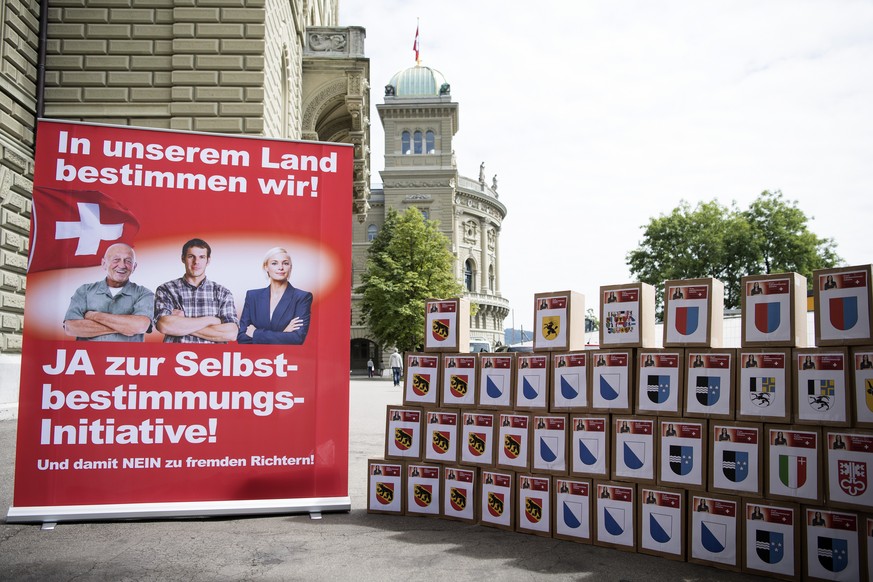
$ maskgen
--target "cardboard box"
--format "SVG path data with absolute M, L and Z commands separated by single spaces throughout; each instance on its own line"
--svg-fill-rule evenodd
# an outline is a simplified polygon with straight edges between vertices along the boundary
M 610 478 L 610 452 L 612 440 L 609 436 L 610 426 L 610 415 L 570 415 L 570 422 L 571 433 L 570 440 L 570 475 L 575 476 L 586 476 L 605 480 Z
M 592 367 L 591 376 L 591 412 L 631 413 L 633 409 L 631 391 L 633 384 L 633 375 L 634 365 L 633 350 L 593 350 L 589 352 Z
M 655 327 L 655 288 L 649 284 L 639 282 L 620 285 L 600 286 L 600 317 L 599 344 L 605 348 L 620 347 L 631 347 L 635 348 L 652 347 L 656 346 Z
M 673 416 L 680 416 L 682 412 L 684 389 L 684 349 L 671 349 L 669 350 L 638 350 L 636 360 L 636 375 L 638 379 L 635 401 L 635 414 L 646 415 Z
M 552 354 L 549 408 L 551 412 L 585 412 L 589 411 L 588 386 L 588 352 L 582 351 L 580 352 L 565 352 Z
M 592 489 L 591 480 L 561 477 L 553 477 L 554 513 L 554 524 L 553 538 L 585 543 L 592 543 L 591 512 L 591 505 Z
M 685 490 L 660 487 L 640 486 L 638 495 L 639 505 L 638 552 L 684 562 L 686 553 L 685 530 Z
M 568 474 L 567 451 L 567 445 L 569 430 L 569 424 L 567 415 L 542 414 L 533 414 L 532 419 L 531 453 L 530 472 L 560 475 Z
M 867 574 L 867 580 L 873 580 L 873 517 L 868 516 L 863 519 L 865 523 L 864 527 L 867 551 L 864 557 L 867 564 L 866 570 Z
M 493 354 L 479 353 L 479 377 L 478 408 L 485 409 L 512 410 L 515 373 L 515 353 L 505 353 Z
M 807 278 L 796 272 L 776 274 L 744 276 L 741 281 L 741 306 L 742 322 L 741 345 L 745 347 L 807 347 Z
M 812 504 L 820 504 L 824 496 L 824 482 L 822 478 L 822 442 L 820 429 L 809 427 L 786 425 L 769 425 L 765 426 L 765 457 L 767 461 L 765 480 L 765 496 L 771 499 L 783 499 Z
M 743 506 L 744 523 L 743 572 L 761 574 L 775 578 L 787 580 L 797 580 L 800 576 L 800 508 L 797 504 L 754 500 L 745 500 Z
M 455 466 L 444 467 L 444 483 L 442 489 L 443 493 L 442 516 L 446 519 L 474 524 L 478 520 L 477 502 L 478 498 L 477 493 L 477 470 L 473 468 L 467 468 Z
M 386 413 L 385 459 L 416 460 L 421 459 L 423 424 L 423 412 L 421 408 L 388 406 Z
M 838 346 L 871 344 L 871 331 L 873 327 L 871 305 L 873 298 L 871 294 L 871 265 L 862 265 L 813 271 L 813 285 L 815 304 L 815 342 L 817 346 Z
M 873 428 L 873 347 L 866 346 L 852 349 L 850 361 L 853 367 L 851 378 L 851 399 L 854 403 L 853 410 L 854 426 L 861 428 Z
M 612 416 L 612 440 L 614 444 L 612 448 L 612 478 L 617 480 L 630 481 L 646 484 L 655 484 L 658 453 L 657 447 L 658 441 L 655 437 L 657 419 L 644 417 L 631 417 Z
M 803 512 L 803 538 L 805 546 L 803 569 L 804 579 L 823 580 L 857 581 L 861 579 L 863 560 L 863 553 L 861 544 L 863 523 L 856 513 L 839 512 L 817 507 L 804 507 Z
M 529 414 L 510 412 L 501 412 L 498 417 L 497 460 L 496 464 L 498 468 L 526 472 L 529 468 L 530 458 L 531 418 Z
M 596 497 L 594 503 L 595 507 L 594 528 L 594 545 L 614 548 L 634 552 L 637 548 L 635 532 L 637 528 L 636 517 L 636 495 L 635 486 L 631 484 L 606 481 L 595 481 Z
M 720 348 L 723 343 L 724 285 L 720 280 L 710 278 L 700 279 L 669 280 L 665 282 L 665 296 L 663 342 L 663 347 L 703 347 Z
M 403 404 L 407 406 L 420 406 L 426 408 L 436 408 L 440 400 L 439 395 L 439 370 L 440 358 L 439 354 L 409 353 L 406 357 L 406 365 L 403 398 Z
M 866 432 L 842 430 L 825 430 L 824 441 L 826 447 L 827 489 L 827 502 L 829 506 L 868 511 L 873 507 L 873 485 L 870 474 L 873 467 L 873 432 Z
M 469 408 L 476 408 L 477 396 L 478 357 L 473 354 L 445 354 L 442 358 L 440 405 L 444 407 Z
M 688 545 L 687 561 L 738 572 L 741 568 L 741 553 L 742 553 L 740 520 L 741 504 L 740 498 L 729 496 L 694 492 L 689 494 Z
M 571 291 L 561 291 L 548 293 L 536 293 L 534 305 L 534 328 L 533 347 L 534 351 L 574 351 L 584 349 L 585 343 L 585 299 L 582 294 Z
M 425 411 L 425 431 L 423 445 L 423 457 L 425 461 L 453 464 L 458 462 L 460 413 L 458 410 L 441 410 Z
M 462 411 L 461 416 L 462 425 L 461 430 L 461 438 L 459 442 L 460 452 L 460 464 L 486 467 L 493 467 L 496 458 L 495 447 L 495 431 L 496 413 L 485 411 Z
M 407 462 L 406 469 L 406 498 L 405 503 L 406 515 L 414 515 L 436 517 L 441 516 L 441 487 L 442 481 L 440 465 L 415 462 Z
M 763 496 L 763 473 L 762 466 L 764 442 L 763 424 L 714 420 L 710 422 L 709 439 L 710 445 L 708 490 L 714 492 L 729 493 L 758 497 Z
M 511 472 L 496 471 L 488 469 L 482 469 L 479 474 L 480 492 L 479 515 L 479 523 L 486 526 L 509 530 L 513 530 L 515 523 L 514 503 L 515 499 L 515 474 Z
M 367 513 L 380 513 L 401 515 L 406 511 L 403 504 L 404 478 L 405 472 L 403 463 L 371 458 L 368 462 L 368 492 Z
M 736 351 L 732 349 L 706 350 L 700 349 L 692 350 L 685 350 L 685 391 L 684 416 L 690 417 L 730 419 L 734 418 L 735 395 L 737 391 L 735 387 Z
M 778 349 L 762 350 L 745 348 L 739 350 L 739 370 L 737 376 L 737 419 L 759 422 L 780 422 L 787 423 L 791 421 L 792 403 L 793 399 L 791 353 L 789 349 Z
M 658 485 L 679 485 L 687 489 L 706 490 L 707 468 L 707 438 L 708 426 L 705 420 L 695 421 L 680 419 L 659 419 L 659 440 L 658 449 L 660 450 L 658 472 Z
M 470 338 L 470 303 L 468 299 L 459 296 L 459 298 L 441 299 L 432 298 L 427 300 L 425 304 L 426 315 L 424 352 L 456 352 L 468 353 Z
M 551 502 L 551 478 L 547 476 L 522 473 L 517 476 L 517 486 L 518 494 L 516 531 L 526 533 L 548 537 L 552 535 L 552 518 L 553 514 Z
M 548 354 L 538 353 L 531 354 L 525 353 L 518 353 L 516 357 L 516 388 L 514 406 L 515 410 L 527 410 L 548 411 L 549 362 L 550 358 Z
M 794 349 L 793 356 L 795 381 L 794 386 L 794 423 L 805 424 L 848 427 L 851 421 L 850 406 L 852 402 L 849 389 L 849 364 L 848 353 L 845 348 Z

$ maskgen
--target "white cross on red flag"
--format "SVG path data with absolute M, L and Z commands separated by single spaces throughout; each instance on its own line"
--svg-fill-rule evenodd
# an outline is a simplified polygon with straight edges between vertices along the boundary
M 139 223 L 131 211 L 117 201 L 98 191 L 77 191 L 35 187 L 33 193 L 33 215 L 31 233 L 31 245 L 28 272 L 33 272 L 64 268 L 86 267 L 99 265 L 106 250 L 110 245 L 121 242 L 133 246 L 133 239 L 139 229 Z

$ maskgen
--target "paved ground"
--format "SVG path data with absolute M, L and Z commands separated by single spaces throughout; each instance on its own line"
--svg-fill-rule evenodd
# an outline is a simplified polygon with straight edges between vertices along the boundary
M 749 581 L 757 578 L 686 563 L 436 519 L 371 515 L 366 513 L 366 459 L 381 457 L 384 446 L 385 405 L 401 403 L 401 391 L 386 380 L 351 380 L 350 477 L 351 513 L 326 514 L 321 521 L 302 516 L 64 524 L 49 532 L 32 525 L 0 525 L 0 580 L 33 581 L 76 580 L 178 580 L 199 581 L 274 580 L 449 580 L 455 582 L 493 578 L 502 582 L 519 580 L 690 581 Z M 1 421 L 0 426 L 0 506 L 4 512 L 11 505 L 15 431 L 15 421 Z

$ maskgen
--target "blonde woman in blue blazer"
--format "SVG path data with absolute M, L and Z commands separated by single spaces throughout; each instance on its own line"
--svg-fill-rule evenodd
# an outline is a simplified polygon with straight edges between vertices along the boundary
M 304 343 L 309 329 L 313 297 L 312 293 L 294 288 L 289 282 L 292 269 L 292 262 L 289 254 L 284 248 L 274 247 L 266 253 L 263 263 L 264 270 L 269 280 L 269 286 L 263 288 L 247 291 L 240 321 L 239 343 L 300 345 Z

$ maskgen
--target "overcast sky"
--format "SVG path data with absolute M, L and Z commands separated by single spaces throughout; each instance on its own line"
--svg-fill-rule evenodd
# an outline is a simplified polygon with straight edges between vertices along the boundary
M 625 256 L 640 243 L 643 228 L 652 217 L 671 212 L 682 200 L 736 202 L 743 209 L 763 190 L 780 190 L 812 218 L 810 226 L 817 235 L 836 239 L 838 252 L 850 265 L 871 263 L 873 251 L 873 2 L 866 0 L 655 1 L 601 0 L 514 2 L 510 0 L 446 0 L 426 2 L 411 0 L 340 0 L 340 23 L 366 27 L 365 53 L 370 58 L 372 170 L 375 183 L 384 167 L 384 136 L 375 105 L 384 101 L 384 86 L 396 72 L 414 65 L 413 42 L 418 17 L 422 63 L 443 73 L 460 108 L 459 130 L 454 143 L 460 174 L 476 179 L 483 160 L 488 181 L 497 173 L 500 199 L 508 208 L 501 235 L 501 292 L 515 311 L 504 323 L 531 328 L 535 292 L 571 289 L 585 294 L 587 306 L 596 308 L 599 286 L 631 282 Z

